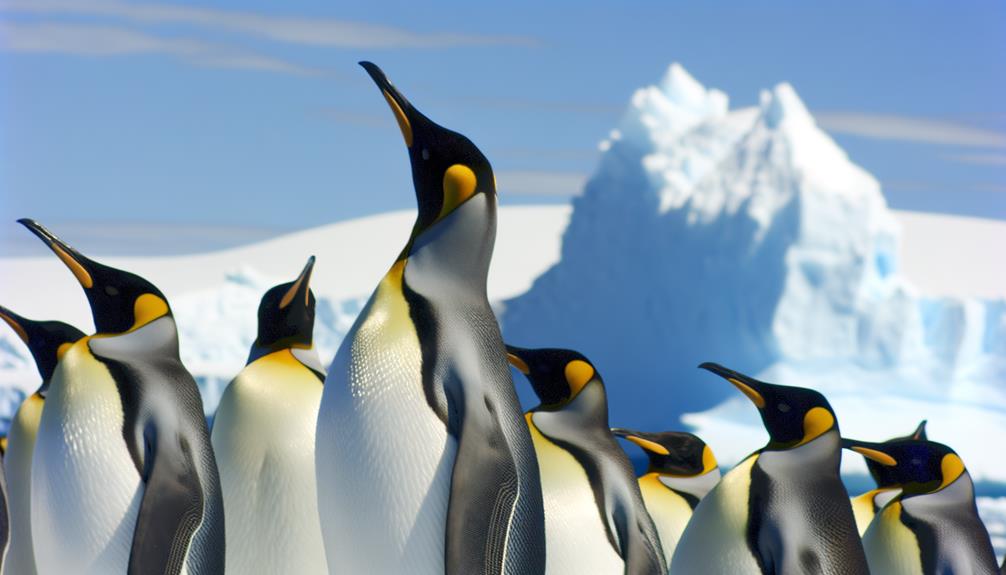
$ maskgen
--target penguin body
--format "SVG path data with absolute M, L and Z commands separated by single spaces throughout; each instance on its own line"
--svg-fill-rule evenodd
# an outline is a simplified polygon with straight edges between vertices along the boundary
M 671 574 L 711 573 L 752 574 L 772 573 L 785 575 L 802 573 L 841 574 L 868 574 L 865 555 L 857 531 L 849 499 L 839 475 L 842 444 L 834 414 L 825 398 L 813 390 L 768 384 L 714 364 L 702 364 L 705 368 L 727 379 L 752 400 L 758 408 L 770 436 L 769 443 L 725 475 L 721 481 L 698 505 L 675 550 L 671 568 Z
M 900 493 L 897 479 L 889 468 L 867 457 L 864 457 L 870 474 L 876 483 L 877 488 L 852 498 L 851 501 L 857 526 L 860 536 L 864 535 L 873 519 L 880 510 Z M 898 442 L 907 439 L 927 439 L 926 430 L 927 423 L 924 419 L 910 435 L 890 439 L 888 443 Z
M 38 390 L 26 398 L 17 409 L 9 427 L 4 458 L 7 482 L 10 522 L 10 545 L 2 573 L 17 575 L 34 575 L 36 571 L 34 549 L 31 532 L 31 470 L 34 450 L 40 420 L 51 379 L 61 356 L 72 344 L 86 335 L 79 330 L 63 322 L 30 320 L 0 306 L 0 318 L 9 324 L 28 347 L 33 357 L 42 381 Z
M 711 450 L 700 438 L 690 433 L 677 432 L 647 433 L 622 429 L 612 429 L 613 433 L 641 447 L 649 458 L 649 468 L 638 480 L 644 503 L 658 531 L 666 563 L 670 569 L 675 548 L 699 501 L 720 482 L 721 474 Z
M 9 509 L 8 487 L 6 479 L 6 471 L 2 456 L 0 458 L 0 572 L 4 572 L 7 568 L 7 560 L 10 542 L 10 529 L 11 525 L 10 518 Z
M 488 161 L 467 138 L 438 126 L 417 111 L 372 64 L 363 63 L 395 114 L 408 148 L 419 207 L 417 222 L 407 246 L 381 282 L 343 341 L 328 373 L 319 412 L 316 445 L 319 509 L 330 573 L 536 574 L 544 569 L 544 526 L 538 468 L 507 365 L 500 331 L 487 299 L 485 287 L 495 234 L 495 183 Z
M 512 365 L 527 376 L 543 404 L 525 414 L 532 436 L 541 472 L 547 545 L 546 574 L 557 575 L 582 573 L 605 574 L 663 574 L 667 571 L 657 529 L 647 511 L 629 460 L 617 443 L 608 426 L 606 394 L 602 378 L 582 354 L 563 349 L 525 349 L 508 346 L 508 355 Z
M 64 261 L 86 291 L 98 333 L 75 342 L 64 354 L 54 373 L 39 426 L 32 466 L 32 536 L 39 573 L 186 573 L 190 575 L 224 572 L 223 508 L 217 471 L 197 385 L 179 359 L 177 329 L 164 296 L 149 282 L 132 274 L 104 266 L 86 258 L 34 222 L 21 221 Z
M 312 344 L 315 299 L 308 288 L 313 258 L 297 280 L 271 289 L 263 298 L 259 311 L 259 332 L 247 365 L 225 390 L 217 410 L 212 431 L 212 441 L 218 465 L 227 519 L 227 572 L 243 575 L 285 573 L 315 575 L 328 573 L 318 513 L 315 468 L 315 430 L 324 373 Z
M 945 573 L 967 573 L 971 575 L 997 575 L 998 568 L 988 532 L 980 518 L 976 507 L 973 483 L 960 458 L 949 447 L 930 441 L 909 439 L 875 444 L 846 440 L 846 445 L 868 457 L 889 466 L 900 480 L 900 494 L 885 506 L 872 522 L 864 535 L 863 540 L 871 572 L 889 575 L 937 575 Z

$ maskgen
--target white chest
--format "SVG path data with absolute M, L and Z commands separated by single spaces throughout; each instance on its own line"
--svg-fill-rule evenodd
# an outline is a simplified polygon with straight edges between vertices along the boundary
M 122 434 L 123 412 L 119 393 L 107 369 L 88 352 L 86 339 L 74 345 L 62 359 L 52 382 L 40 423 L 32 465 L 32 534 L 38 569 L 40 574 L 77 573 L 124 573 L 127 567 L 133 532 L 143 490 L 142 483 L 128 452 Z
M 621 574 L 624 570 L 624 563 L 609 541 L 586 472 L 573 456 L 550 441 L 538 431 L 528 415 L 530 430 L 539 466 L 545 515 L 546 541 L 546 574 L 554 575 L 592 573 L 600 575 L 607 574 Z
M 382 282 L 363 315 L 345 339 L 329 371 L 318 419 L 316 452 L 319 510 L 331 573 L 443 573 L 445 527 L 456 444 L 427 403 L 422 389 L 419 341 L 404 301 L 393 270 Z
M 679 539 L 674 553 L 670 571 L 671 575 L 691 575 L 705 573 L 728 573 L 740 575 L 760 575 L 760 570 L 754 557 L 747 546 L 746 533 L 748 522 L 748 509 L 751 469 L 758 457 L 752 456 L 738 465 L 724 476 L 718 485 L 704 497 L 696 508 L 688 525 Z
M 262 358 L 245 368 L 228 387 L 221 401 L 214 423 L 212 441 L 217 460 L 226 513 L 227 572 L 239 574 L 294 573 L 309 575 L 327 573 L 317 505 L 315 466 L 315 424 L 322 394 L 322 383 L 285 350 Z

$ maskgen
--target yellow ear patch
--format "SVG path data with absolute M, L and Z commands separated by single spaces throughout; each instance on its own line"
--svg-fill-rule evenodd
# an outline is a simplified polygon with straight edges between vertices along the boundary
M 413 141 L 413 135 L 411 125 L 406 115 L 399 105 L 395 100 L 386 90 L 381 90 L 389 106 L 392 110 L 400 129 L 407 147 L 411 148 Z
M 0 316 L 13 330 L 26 345 L 28 342 L 28 336 L 26 332 L 22 326 L 12 318 L 7 315 L 0 312 Z
M 58 348 L 56 352 L 57 361 L 61 360 L 65 354 L 73 345 L 73 343 L 66 342 L 66 343 L 61 344 Z
M 443 180 L 443 206 L 438 217 L 443 217 L 452 211 L 458 206 L 473 195 L 477 186 L 477 178 L 474 172 L 469 167 L 462 164 L 454 164 L 446 170 Z
M 564 374 L 571 391 L 570 398 L 575 397 L 580 391 L 593 377 L 595 372 L 593 367 L 588 363 L 582 360 L 571 360 L 565 367 Z
M 168 305 L 163 299 L 153 294 L 148 293 L 142 295 L 137 298 L 134 304 L 134 322 L 133 329 L 141 327 L 168 313 Z
M 71 271 L 81 285 L 85 288 L 91 288 L 93 285 L 93 279 L 87 270 L 75 259 L 58 245 L 52 243 L 51 247 L 54 252 Z
M 951 453 L 944 456 L 941 463 L 941 470 L 943 478 L 939 490 L 949 485 L 962 475 L 965 470 L 963 462 L 956 454 Z
M 855 446 L 850 448 L 856 452 L 871 460 L 886 466 L 893 466 L 897 465 L 897 461 L 891 456 L 885 453 L 872 449 L 864 447 Z
M 529 374 L 530 370 L 528 365 L 519 357 L 511 353 L 507 353 L 507 358 L 509 363 L 513 366 L 519 371 L 525 375 Z
M 706 473 L 715 469 L 719 466 L 710 447 L 706 445 L 703 451 L 703 473 Z
M 805 414 L 803 423 L 804 429 L 804 436 L 799 445 L 807 443 L 818 437 L 833 428 L 835 421 L 834 417 L 830 411 L 823 407 L 814 407 Z
M 735 378 L 727 378 L 729 382 L 733 384 L 736 387 L 754 403 L 756 407 L 760 409 L 765 406 L 765 401 L 761 394 L 748 385 Z
M 625 439 L 641 447 L 645 450 L 662 455 L 669 455 L 669 450 L 658 443 L 633 435 L 626 435 Z

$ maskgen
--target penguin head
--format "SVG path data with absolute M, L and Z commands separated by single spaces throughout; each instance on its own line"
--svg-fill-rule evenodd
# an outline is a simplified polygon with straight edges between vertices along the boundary
M 875 462 L 889 469 L 886 479 L 890 481 L 889 486 L 896 486 L 902 489 L 902 498 L 906 498 L 938 491 L 950 485 L 964 474 L 966 469 L 962 460 L 949 446 L 922 439 L 898 439 L 881 443 L 872 443 L 843 438 L 843 447 L 854 451 Z
M 258 311 L 258 334 L 254 346 L 271 351 L 293 347 L 308 348 L 312 346 L 316 299 L 309 285 L 316 257 L 311 256 L 300 274 L 295 280 L 275 286 L 267 291 L 262 298 Z
M 475 195 L 483 193 L 494 199 L 496 194 L 495 179 L 490 163 L 480 150 L 465 136 L 438 125 L 421 113 L 393 86 L 379 67 L 370 62 L 359 62 L 381 91 L 397 121 L 409 153 L 418 207 L 418 218 L 412 234 L 413 240 L 438 220 L 446 216 Z
M 17 220 L 42 240 L 72 272 L 84 290 L 90 305 L 96 332 L 100 334 L 116 334 L 131 331 L 162 317 L 172 315 L 165 297 L 158 288 L 142 277 L 98 263 L 84 256 L 57 237 L 41 225 L 29 219 Z
M 891 466 L 885 465 L 871 458 L 864 456 L 869 472 L 876 483 L 881 488 L 894 486 L 899 483 L 895 469 Z M 927 440 L 926 427 L 927 421 L 924 419 L 910 435 L 893 438 L 884 443 L 891 443 L 909 439 L 920 440 Z
M 84 333 L 72 326 L 58 321 L 36 321 L 25 318 L 0 305 L 0 319 L 7 323 L 26 345 L 33 356 L 38 371 L 42 379 L 42 384 L 38 391 L 39 395 L 45 397 L 49 384 L 58 362 L 73 343 L 85 337 Z
M 758 409 L 764 425 L 770 436 L 770 440 L 766 448 L 770 450 L 785 450 L 801 446 L 832 430 L 839 430 L 834 412 L 826 398 L 820 393 L 811 389 L 766 383 L 714 363 L 707 362 L 699 366 L 726 379 L 748 397 Z
M 527 349 L 506 345 L 507 358 L 511 365 L 526 376 L 542 404 L 536 409 L 551 410 L 560 409 L 575 399 L 584 388 L 592 382 L 602 382 L 600 376 L 586 357 L 578 352 L 572 350 L 553 348 Z
M 710 446 L 693 433 L 671 431 L 651 433 L 613 427 L 612 433 L 637 445 L 643 449 L 649 460 L 648 472 L 656 472 L 661 474 L 682 477 L 692 477 L 702 475 L 719 468 Z

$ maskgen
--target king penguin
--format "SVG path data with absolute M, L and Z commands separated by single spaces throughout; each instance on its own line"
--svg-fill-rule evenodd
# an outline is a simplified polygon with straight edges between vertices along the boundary
M 945 574 L 998 575 L 998 567 L 988 532 L 978 514 L 972 480 L 961 459 L 951 448 L 935 442 L 910 439 L 880 443 L 870 443 L 845 439 L 844 446 L 890 468 L 899 479 L 900 493 L 877 514 L 864 535 L 863 540 L 871 572 L 886 575 L 941 575 Z
M 900 493 L 899 480 L 895 472 L 895 467 L 883 465 L 874 460 L 864 456 L 869 472 L 877 487 L 851 499 L 853 509 L 859 533 L 863 535 L 876 514 L 889 502 Z M 887 442 L 891 443 L 907 439 L 928 439 L 925 430 L 927 422 L 923 420 L 917 427 L 913 433 L 907 436 L 893 438 Z
M 325 371 L 312 344 L 316 300 L 309 287 L 314 261 L 312 256 L 296 280 L 273 287 L 263 295 L 258 312 L 258 332 L 245 367 L 226 388 L 216 413 L 212 431 L 212 442 L 220 473 L 227 523 L 227 572 L 241 575 L 290 573 L 314 575 L 327 573 L 317 502 L 315 468 L 315 429 Z
M 667 570 L 657 529 L 647 511 L 631 464 L 609 429 L 606 390 L 601 376 L 586 357 L 575 351 L 563 349 L 529 349 L 507 346 L 509 362 L 529 380 L 542 404 L 525 413 L 541 471 L 547 543 L 547 574 L 552 575 L 595 574 L 664 575 Z
M 58 256 L 84 288 L 97 333 L 77 341 L 65 352 L 52 377 L 40 423 L 32 465 L 32 533 L 37 569 L 40 574 L 221 574 L 224 569 L 224 515 L 217 469 L 197 384 L 179 360 L 177 329 L 165 296 L 148 281 L 136 275 L 100 264 L 86 257 L 31 220 L 19 220 Z
M 497 203 L 494 174 L 488 160 L 468 138 L 435 124 L 410 104 L 376 65 L 362 63 L 393 112 L 407 146 L 418 204 L 418 216 L 407 244 L 380 283 L 341 344 L 326 379 L 318 420 L 316 452 L 319 508 L 330 573 L 507 574 L 531 575 L 544 572 L 545 554 L 544 522 L 538 467 L 507 363 L 502 338 L 485 290 L 495 236 Z
M 762 574 L 793 575 L 807 573 L 826 575 L 856 575 L 868 573 L 865 555 L 857 532 L 848 494 L 840 480 L 841 441 L 836 417 L 826 398 L 814 390 L 766 383 L 713 363 L 703 363 L 701 367 L 726 379 L 751 400 L 758 409 L 770 439 L 767 445 L 746 458 L 724 476 L 718 485 L 699 503 L 675 550 L 671 574 Z
M 35 362 L 41 381 L 39 388 L 22 402 L 11 421 L 4 458 L 9 493 L 10 529 L 10 546 L 3 572 L 15 575 L 34 575 L 36 571 L 31 532 L 31 467 L 39 423 L 52 376 L 60 359 L 73 344 L 86 335 L 73 326 L 57 321 L 38 321 L 27 319 L 0 305 L 0 318 L 6 322 L 27 346 Z
M 10 545 L 11 524 L 9 510 L 8 486 L 6 479 L 6 469 L 2 457 L 0 457 L 0 572 L 6 572 L 7 568 L 7 561 Z
M 612 429 L 614 434 L 641 447 L 648 458 L 648 468 L 638 481 L 645 505 L 658 530 L 666 562 L 670 568 L 675 547 L 700 500 L 719 482 L 721 474 L 712 450 L 704 441 L 692 433 L 671 431 L 652 433 L 622 429 Z

